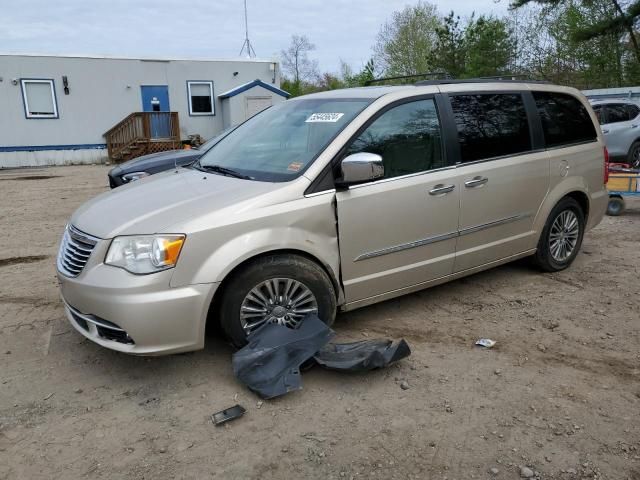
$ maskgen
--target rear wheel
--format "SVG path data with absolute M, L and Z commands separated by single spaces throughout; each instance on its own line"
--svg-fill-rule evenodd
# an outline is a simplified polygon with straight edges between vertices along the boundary
M 585 225 L 584 213 L 577 201 L 569 197 L 565 197 L 551 211 L 540 238 L 534 260 L 537 265 L 543 270 L 549 272 L 559 271 L 565 269 L 573 262 L 579 251 L 583 237 Z
M 267 323 L 275 323 L 287 328 L 296 328 L 307 314 L 314 313 L 329 326 L 334 322 L 336 311 L 336 296 L 332 282 L 322 267 L 307 258 L 296 255 L 274 255 L 261 258 L 249 264 L 233 275 L 225 285 L 219 309 L 221 327 L 236 347 L 245 346 L 248 334 Z
M 625 204 L 623 198 L 619 197 L 610 197 L 607 209 L 607 215 L 612 216 L 617 216 L 621 215 L 625 208 Z
M 635 141 L 632 145 L 629 151 L 628 156 L 628 162 L 633 169 L 640 169 L 640 141 Z

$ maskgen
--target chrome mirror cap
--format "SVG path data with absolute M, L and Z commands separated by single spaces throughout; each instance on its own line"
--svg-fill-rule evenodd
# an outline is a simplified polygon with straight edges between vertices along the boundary
M 372 153 L 362 152 L 350 155 L 343 159 L 341 163 L 341 177 L 338 182 L 340 185 L 345 186 L 379 179 L 384 176 L 384 170 L 383 159 L 380 155 Z

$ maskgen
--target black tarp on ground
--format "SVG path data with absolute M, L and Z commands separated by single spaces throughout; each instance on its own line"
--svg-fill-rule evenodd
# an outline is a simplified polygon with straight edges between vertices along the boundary
M 313 358 L 320 365 L 328 369 L 344 371 L 366 371 L 386 367 L 393 363 L 410 355 L 411 351 L 407 342 L 403 339 L 394 344 L 391 340 L 383 339 L 376 339 L 347 343 L 332 343 L 327 345 L 315 354 Z
M 315 315 L 308 315 L 301 323 L 298 329 L 291 329 L 275 324 L 267 324 L 250 334 L 247 345 L 233 355 L 232 360 L 234 372 L 237 378 L 264 399 L 276 397 L 301 388 L 300 365 L 310 358 L 318 351 L 329 342 L 335 333 Z
M 235 376 L 250 389 L 265 399 L 273 398 L 302 388 L 300 372 L 301 365 L 309 360 L 308 365 L 318 364 L 329 369 L 343 371 L 364 371 L 385 367 L 410 355 L 411 351 L 404 339 L 394 344 L 391 340 L 383 339 L 368 340 L 348 343 L 328 343 L 335 334 L 329 327 L 313 314 L 306 317 L 297 329 L 291 329 L 275 324 L 267 324 L 250 334 L 247 345 L 233 355 L 232 360 Z

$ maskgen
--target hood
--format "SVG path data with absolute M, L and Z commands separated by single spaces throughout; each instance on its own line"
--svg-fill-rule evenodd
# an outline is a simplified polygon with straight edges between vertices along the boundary
M 112 169 L 109 173 L 117 176 L 126 173 L 141 171 L 145 171 L 158 166 L 166 164 L 172 165 L 175 160 L 180 164 L 184 164 L 198 159 L 206 151 L 192 149 L 190 150 L 171 150 L 142 156 L 132 160 L 123 163 Z
M 182 169 L 178 171 L 171 171 L 148 177 L 104 193 L 85 203 L 73 214 L 70 223 L 82 231 L 100 238 L 107 239 L 119 235 L 166 233 L 180 233 L 167 230 L 170 226 L 198 216 L 228 207 L 282 187 L 284 183 L 272 183 L 244 180 L 226 176 L 202 172 L 194 169 Z

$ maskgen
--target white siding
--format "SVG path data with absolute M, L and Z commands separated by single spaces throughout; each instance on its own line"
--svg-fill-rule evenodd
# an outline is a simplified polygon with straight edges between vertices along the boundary
M 104 151 L 90 152 L 86 150 L 53 150 L 48 152 L 8 152 L 10 147 L 84 145 L 105 144 L 103 134 L 130 113 L 142 110 L 141 85 L 168 85 L 170 110 L 179 112 L 181 137 L 184 141 L 192 134 L 199 134 L 207 140 L 223 129 L 221 102 L 216 95 L 257 78 L 279 88 L 279 74 L 273 84 L 272 61 L 244 60 L 201 61 L 197 60 L 153 60 L 13 55 L 0 55 L 0 102 L 2 106 L 0 118 L 0 168 L 12 166 L 22 162 L 26 165 L 56 164 L 83 161 L 93 163 L 93 159 L 104 156 Z M 53 79 L 59 118 L 26 119 L 21 88 L 21 79 Z M 187 80 L 213 81 L 214 86 L 215 116 L 189 116 Z M 64 93 L 63 76 L 68 78 L 69 96 Z M 274 98 L 279 96 L 269 91 Z

